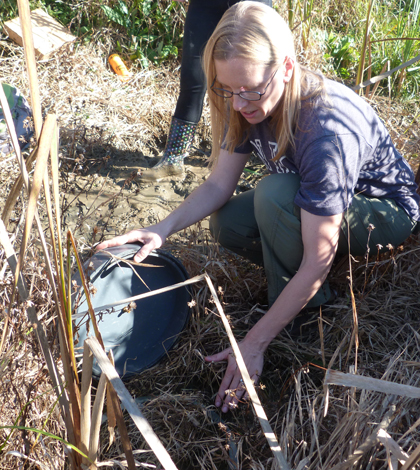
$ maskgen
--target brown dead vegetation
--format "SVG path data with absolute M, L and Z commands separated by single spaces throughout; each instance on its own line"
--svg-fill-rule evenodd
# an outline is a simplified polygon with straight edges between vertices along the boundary
M 293 341 L 282 333 L 269 347 L 259 390 L 261 400 L 287 459 L 293 469 L 398 469 L 397 459 L 412 454 L 420 443 L 420 407 L 418 399 L 332 385 L 322 386 L 326 368 L 419 387 L 420 271 L 419 237 L 412 237 L 403 245 L 375 259 L 338 259 L 329 277 L 338 294 L 333 307 L 321 310 L 321 316 L 305 326 L 301 337 Z M 209 116 L 205 111 L 195 143 L 196 150 L 187 162 L 189 170 L 184 188 L 175 182 L 154 191 L 159 197 L 141 199 L 141 208 L 134 201 L 152 189 L 137 179 L 135 171 L 152 165 L 163 147 L 177 93 L 179 71 L 163 67 L 143 71 L 132 65 L 133 79 L 127 84 L 121 83 L 105 64 L 112 47 L 96 44 L 62 51 L 38 66 L 43 111 L 55 110 L 61 131 L 61 167 L 64 226 L 71 227 L 78 237 L 80 249 L 87 255 L 93 242 L 140 224 L 146 225 L 162 217 L 201 181 L 209 139 Z M 244 403 L 235 411 L 222 416 L 212 404 L 223 373 L 223 366 L 205 364 L 202 358 L 228 344 L 227 336 L 204 283 L 193 286 L 192 319 L 166 359 L 127 383 L 129 390 L 138 400 L 147 419 L 180 469 L 274 469 L 273 457 L 250 404 Z M 1 426 L 18 425 L 41 429 L 66 438 L 64 425 L 55 406 L 55 397 L 34 334 L 26 318 L 26 305 L 17 303 L 12 313 L 12 322 L 0 368 Z M 264 270 L 220 249 L 210 238 L 205 222 L 173 237 L 165 247 L 181 259 L 191 276 L 207 272 L 214 282 L 236 337 L 240 339 L 266 310 Z M 65 448 L 60 442 L 28 431 L 14 431 L 0 456 L 0 468 L 64 468 Z M 376 98 L 373 104 L 415 170 L 419 161 L 418 117 L 414 106 Z M 35 236 L 23 271 L 39 318 L 45 323 L 56 359 L 60 365 L 52 297 Z M 22 51 L 9 43 L 1 44 L 0 80 L 28 91 Z M 119 432 L 110 446 L 106 423 L 102 429 L 100 460 L 113 468 L 125 468 Z M 161 468 L 128 416 L 127 421 L 135 458 L 141 468 Z M 1 207 L 19 170 L 15 161 L 0 161 Z M 2 249 L 0 261 L 0 307 L 3 313 L 10 297 L 12 278 Z M 21 196 L 7 228 L 18 252 L 26 198 Z M 352 311 L 348 277 L 351 269 L 357 312 Z M 251 173 L 240 184 L 252 186 L 259 176 Z M 0 446 L 11 432 L 0 428 Z M 356 362 L 355 337 L 359 342 Z M 254 162 L 252 169 L 262 171 Z M 392 446 L 396 441 L 400 454 Z

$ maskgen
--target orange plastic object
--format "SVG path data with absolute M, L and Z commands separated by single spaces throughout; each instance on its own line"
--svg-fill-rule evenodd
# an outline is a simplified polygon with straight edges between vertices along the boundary
M 112 54 L 108 59 L 110 65 L 117 75 L 119 75 L 122 80 L 126 80 L 130 78 L 130 73 L 127 68 L 125 64 L 121 58 L 118 54 Z

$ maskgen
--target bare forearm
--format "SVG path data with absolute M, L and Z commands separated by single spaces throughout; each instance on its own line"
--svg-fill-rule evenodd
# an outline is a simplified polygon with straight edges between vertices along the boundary
M 286 286 L 268 312 L 249 332 L 246 339 L 253 343 L 258 350 L 264 351 L 277 334 L 291 321 L 317 292 L 325 280 L 330 269 L 337 250 L 339 231 L 342 218 L 342 214 L 320 217 L 301 210 L 302 226 L 302 234 L 304 249 L 303 257 L 300 267 L 295 275 Z
M 252 342 L 259 351 L 264 352 L 270 343 L 282 330 L 301 310 L 316 293 L 321 286 L 328 272 L 329 268 L 324 270 L 310 270 L 300 269 L 290 281 L 269 310 L 249 332 L 246 337 L 246 341 Z
M 209 179 L 199 187 L 176 209 L 172 212 L 161 222 L 157 226 L 163 230 L 165 237 L 177 232 L 201 220 L 211 214 L 225 204 L 229 199 L 233 192 L 212 183 Z

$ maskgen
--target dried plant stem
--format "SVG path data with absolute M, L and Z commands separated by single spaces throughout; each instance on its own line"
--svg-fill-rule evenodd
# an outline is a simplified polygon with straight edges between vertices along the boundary
M 48 159 L 51 147 L 51 143 L 54 133 L 56 125 L 56 120 L 55 115 L 48 114 L 40 136 L 37 160 L 33 177 L 33 181 L 29 195 L 29 200 L 26 215 L 24 233 L 22 239 L 18 267 L 18 271 L 22 267 L 25 254 L 37 206 L 37 203 L 41 188 L 47 168 Z
M 254 384 L 248 372 L 240 350 L 219 300 L 216 291 L 210 278 L 206 273 L 204 276 L 217 307 L 219 313 L 221 317 L 229 338 L 234 354 L 248 393 L 256 413 L 260 422 L 261 427 L 277 462 L 281 470 L 289 470 L 290 468 L 284 457 L 276 437 L 270 425 L 255 389 Z
M 399 395 L 414 398 L 420 398 L 420 388 L 402 384 L 395 383 L 384 380 L 352 374 L 343 373 L 335 370 L 328 369 L 325 376 L 324 383 L 344 386 L 349 387 L 355 387 L 367 390 L 376 391 L 384 393 Z
M 35 310 L 33 306 L 29 305 L 27 309 L 28 318 L 31 323 L 36 326 L 36 332 L 39 344 L 47 365 L 50 377 L 56 394 L 60 404 L 62 415 L 66 423 L 69 440 L 74 443 L 75 441 L 72 424 L 68 399 L 65 388 L 63 386 L 53 357 L 48 343 L 43 324 L 39 321 Z M 0 219 L 0 241 L 5 250 L 9 265 L 13 273 L 16 271 L 17 259 L 11 244 L 4 225 Z M 29 299 L 29 293 L 22 275 L 20 274 L 18 280 L 18 288 L 21 299 L 25 301 Z M 70 453 L 70 461 L 74 468 L 75 464 L 74 458 L 72 453 Z
M 19 258 L 15 272 L 15 282 L 10 305 L 12 305 L 21 268 L 31 225 L 34 217 L 36 223 L 45 258 L 47 272 L 58 312 L 59 326 L 60 347 L 65 375 L 68 385 L 70 400 L 69 414 L 66 418 L 68 436 L 71 442 L 78 446 L 80 427 L 80 410 L 79 406 L 80 402 L 79 391 L 72 382 L 74 375 L 71 370 L 68 344 L 68 340 L 63 320 L 62 305 L 58 298 L 48 250 L 40 220 L 37 212 L 36 203 L 39 193 L 40 187 L 44 180 L 48 157 L 53 139 L 56 123 L 54 115 L 48 115 L 39 140 L 38 156 L 34 176 L 34 183 L 30 185 L 27 171 L 20 150 L 10 111 L 2 86 L 0 86 L 0 99 L 10 134 L 26 189 L 29 195 L 29 201 L 25 226 L 25 230 Z M 8 317 L 6 316 L 2 339 L 0 346 L 0 351 L 2 350 L 8 329 Z M 70 461 L 72 466 L 77 465 L 76 461 L 79 457 L 72 454 Z
M 116 370 L 111 363 L 95 337 L 90 337 L 85 340 L 95 356 L 102 371 L 107 377 L 112 386 L 113 394 L 115 394 L 115 399 L 118 396 L 126 409 L 139 429 L 145 439 L 165 469 L 166 470 L 177 470 L 177 468 L 155 433 L 141 412 L 121 380 Z M 130 461 L 126 452 L 128 465 L 130 469 Z M 117 413 L 117 423 L 120 421 Z M 133 460 L 133 468 L 135 468 L 134 459 Z M 121 414 L 121 419 L 123 419 Z
M 420 445 L 418 445 L 414 451 L 410 456 L 403 466 L 402 466 L 400 470 L 410 470 L 415 467 L 415 466 L 420 460 Z
M 392 454 L 397 457 L 398 460 L 403 464 L 408 460 L 410 456 L 405 452 L 401 448 L 397 443 L 383 428 L 378 431 L 378 440 L 387 448 L 387 452 Z
M 388 77 L 397 71 L 410 66 L 411 65 L 420 60 L 420 54 L 415 57 L 404 63 L 384 73 L 382 71 L 380 75 L 376 76 L 369 80 L 365 82 L 359 84 L 351 88 L 355 91 L 357 91 L 372 84 L 375 84 Z M 389 62 L 388 60 L 387 65 Z
M 35 130 L 36 137 L 39 138 L 41 133 L 42 123 L 42 115 L 38 80 L 35 54 L 32 31 L 30 7 L 28 0 L 17 0 L 22 30 L 22 36 L 27 70 L 28 74 L 30 90 L 30 97 L 32 106 L 32 110 L 34 118 Z
M 363 41 L 362 49 L 357 73 L 356 82 L 356 86 L 358 86 L 362 83 L 363 79 L 364 68 L 366 53 L 367 45 L 370 33 L 371 24 L 370 20 L 370 16 L 373 4 L 375 0 L 370 0 L 368 6 L 368 10 L 366 20 L 366 26 Z
M 67 232 L 68 238 L 71 242 L 76 260 L 78 268 L 84 291 L 87 302 L 90 315 L 90 319 L 92 323 L 94 330 L 96 336 L 103 349 L 105 349 L 101 334 L 98 327 L 94 311 L 92 305 L 89 290 L 81 261 L 78 252 L 76 243 L 72 234 L 70 230 Z
M 117 425 L 115 412 L 112 403 L 112 398 L 110 388 L 111 390 L 112 385 L 107 381 L 106 391 L 107 413 L 108 428 L 109 436 L 109 447 L 115 440 L 115 428 Z M 113 354 L 109 354 L 110 361 L 114 366 L 112 355 Z
M 79 381 L 77 373 L 77 367 L 75 355 L 73 335 L 72 307 L 71 302 L 71 278 L 72 280 L 71 271 L 71 242 L 68 236 L 67 243 L 67 296 L 65 304 L 63 307 L 66 313 L 66 321 L 69 349 L 70 359 L 71 359 L 74 372 L 74 377 L 76 381 L 77 385 L 79 385 Z
M 96 465 L 98 457 L 99 441 L 102 413 L 105 399 L 107 380 L 106 375 L 102 373 L 99 382 L 92 411 L 91 424 L 89 442 L 89 459 Z M 109 415 L 109 409 L 113 409 L 111 405 L 108 410 L 108 417 Z M 93 465 L 91 468 L 95 468 Z
M 91 427 L 91 389 L 92 377 L 93 355 L 87 345 L 85 343 L 83 354 L 82 372 L 81 393 L 81 425 L 80 450 L 87 455 L 89 452 L 90 444 L 89 440 Z M 88 463 L 87 459 L 83 459 L 84 464 Z
M 23 183 L 23 177 L 21 173 L 15 181 L 12 187 L 5 203 L 1 218 L 2 218 L 4 223 L 7 229 L 9 222 L 11 213 L 14 206 L 17 200 L 22 189 Z M 26 168 L 28 172 L 36 158 L 37 154 L 38 147 L 36 146 L 26 160 Z
M 34 178 L 29 197 L 29 201 L 26 216 L 24 233 L 15 274 L 15 278 L 8 311 L 6 313 L 5 324 L 0 345 L 0 354 L 1 354 L 8 329 L 9 315 L 14 302 L 19 275 L 21 270 L 32 225 L 36 212 L 36 206 L 44 175 L 46 169 L 52 132 L 54 128 L 55 118 L 51 117 L 46 124 L 41 135 L 40 144 L 39 155 L 34 174 Z M 9 109 L 5 106 L 5 115 L 11 118 Z M 3 107 L 3 97 L 5 98 L 1 85 L 1 101 Z
M 192 278 L 182 282 L 173 285 L 158 289 L 148 292 L 127 298 L 118 300 L 109 304 L 103 305 L 98 307 L 92 308 L 92 312 L 98 312 L 118 305 L 125 304 L 138 300 L 167 292 L 178 288 L 193 284 L 205 279 L 205 275 L 199 275 Z M 84 315 L 87 311 L 78 313 L 78 317 Z

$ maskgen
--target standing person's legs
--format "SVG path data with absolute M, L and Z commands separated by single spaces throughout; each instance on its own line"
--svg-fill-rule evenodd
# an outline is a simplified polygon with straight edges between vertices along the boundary
M 210 228 L 214 237 L 225 247 L 259 264 L 263 261 L 268 283 L 269 304 L 272 304 L 299 268 L 303 254 L 303 247 L 301 231 L 300 208 L 293 203 L 300 184 L 300 176 L 291 173 L 271 175 L 263 179 L 254 191 L 249 191 L 233 198 L 211 217 Z M 338 249 L 338 253 L 349 253 L 349 227 L 350 231 L 350 252 L 354 255 L 363 255 L 367 250 L 368 240 L 371 254 L 376 253 L 378 243 L 386 249 L 387 244 L 398 246 L 410 235 L 416 225 L 408 216 L 393 200 L 372 198 L 359 195 L 353 198 L 352 204 L 346 212 L 342 222 Z M 328 301 L 331 294 L 327 280 L 307 305 L 311 307 L 316 307 Z M 376 228 L 371 230 L 372 225 Z
M 211 1 L 199 0 L 191 0 L 189 5 L 185 23 L 181 66 L 180 83 L 180 93 L 174 115 L 178 119 L 191 122 L 196 123 L 200 120 L 206 88 L 205 76 L 202 67 L 201 60 L 204 47 L 218 23 L 227 9 L 234 4 L 239 2 L 239 0 L 215 0 Z M 271 6 L 271 0 L 254 0 L 266 4 Z
M 227 9 L 234 4 L 239 3 L 240 0 L 190 0 L 184 27 L 184 34 L 181 65 L 180 84 L 180 93 L 174 115 L 175 118 L 197 124 L 201 116 L 206 88 L 206 82 L 201 61 L 204 48 L 207 42 L 221 18 Z M 272 0 L 253 0 L 271 6 Z
M 206 82 L 201 61 L 202 55 L 205 45 L 225 12 L 231 6 L 240 0 L 190 0 L 185 20 L 180 79 L 180 93 L 172 120 L 165 150 L 161 159 L 157 165 L 143 175 L 143 179 L 153 181 L 164 177 L 183 173 L 183 162 L 193 141 L 198 121 L 201 117 L 206 88 Z M 271 0 L 254 0 L 271 6 Z

